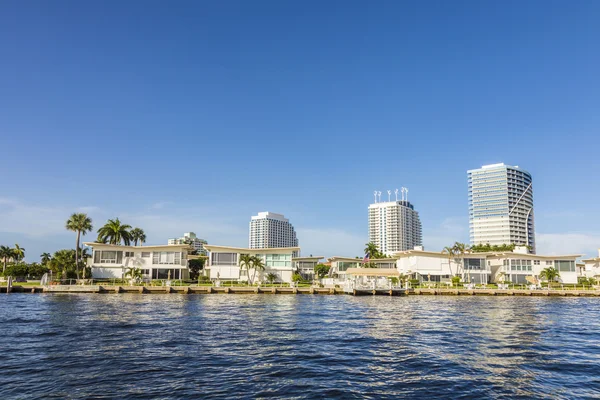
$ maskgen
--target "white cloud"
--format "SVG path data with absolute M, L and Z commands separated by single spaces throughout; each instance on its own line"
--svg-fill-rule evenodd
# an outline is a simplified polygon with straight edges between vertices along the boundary
M 149 207 L 150 210 L 160 210 L 164 208 L 166 206 L 172 203 L 168 202 L 156 202 Z
M 70 214 L 67 210 L 57 208 L 24 204 L 12 199 L 0 198 L 0 232 L 7 232 L 18 233 L 36 237 L 58 233 L 59 232 L 64 233 L 65 230 L 64 225 Z
M 303 256 L 313 255 L 329 257 L 334 256 L 343 256 L 354 257 L 363 255 L 364 248 L 368 238 L 341 230 L 335 229 L 303 228 L 298 228 L 297 233 Z
M 552 233 L 536 233 L 536 249 L 538 254 L 556 255 L 573 254 L 582 254 L 588 257 L 597 256 L 600 245 L 600 234 L 578 233 L 566 233 L 562 234 Z

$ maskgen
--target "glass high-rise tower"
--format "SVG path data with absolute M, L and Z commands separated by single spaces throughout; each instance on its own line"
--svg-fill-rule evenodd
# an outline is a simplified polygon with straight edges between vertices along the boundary
M 483 166 L 481 168 L 467 171 L 468 175 L 470 245 L 483 244 L 499 245 L 506 244 L 514 244 L 518 246 L 528 246 L 531 253 L 535 253 L 535 235 L 532 178 L 530 173 L 516 166 L 509 166 L 502 163 Z

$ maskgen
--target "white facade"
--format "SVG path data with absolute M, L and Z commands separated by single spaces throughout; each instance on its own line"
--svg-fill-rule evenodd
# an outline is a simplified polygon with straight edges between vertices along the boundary
M 593 278 L 600 281 L 600 248 L 598 251 L 598 257 L 595 258 L 585 259 L 581 261 L 584 263 L 584 268 L 583 273 L 585 277 L 589 278 Z
M 293 257 L 301 248 L 297 247 L 260 249 L 250 249 L 224 246 L 206 245 L 205 247 L 208 251 L 208 261 L 205 268 L 209 273 L 209 277 L 213 280 L 231 280 L 244 281 L 253 280 L 254 283 L 265 281 L 268 274 L 273 272 L 277 277 L 276 282 L 280 282 L 291 283 L 294 270 L 294 266 L 292 261 Z M 264 270 L 247 269 L 246 266 L 240 265 L 240 255 L 247 254 L 259 257 L 265 266 Z
M 375 243 L 380 251 L 385 254 L 412 249 L 416 246 L 422 245 L 422 230 L 418 212 L 414 210 L 414 206 L 409 201 L 394 201 L 392 202 L 378 202 L 369 205 L 369 242 Z
M 478 169 L 468 171 L 470 241 L 472 245 L 488 243 L 492 245 L 514 244 L 518 246 L 529 246 L 532 253 L 535 253 L 535 238 L 532 179 L 531 175 L 517 166 L 509 166 L 501 163 L 484 166 Z
M 538 278 L 542 270 L 549 267 L 553 267 L 557 269 L 560 275 L 559 282 L 569 284 L 578 283 L 578 275 L 575 263 L 579 255 L 544 256 L 518 252 L 484 253 L 468 253 L 461 257 L 456 256 L 449 258 L 447 254 L 414 250 L 395 254 L 399 271 L 423 281 L 440 282 L 449 282 L 453 276 L 460 276 L 463 282 L 476 284 L 497 283 L 504 281 L 520 284 L 528 284 L 527 277 Z
M 203 239 L 198 238 L 194 232 L 187 232 L 180 238 L 173 238 L 168 240 L 168 245 L 179 245 L 188 244 L 195 250 L 196 250 L 198 255 L 206 255 L 207 253 L 204 247 L 207 243 L 207 241 Z
M 279 248 L 292 247 L 298 247 L 298 240 L 293 225 L 283 215 L 269 212 L 261 212 L 256 216 L 252 216 L 250 221 L 249 244 L 249 249 Z
M 320 263 L 323 257 L 321 256 L 309 257 L 304 257 L 292 258 L 292 263 L 295 271 L 298 271 L 304 280 L 311 280 L 315 279 L 314 267 Z
M 144 279 L 188 279 L 189 275 L 187 264 L 189 245 L 127 246 L 104 244 L 86 241 L 85 245 L 93 249 L 92 257 L 88 258 L 87 262 L 92 271 L 92 279 L 108 279 L 113 278 L 122 279 L 129 268 L 141 268 Z

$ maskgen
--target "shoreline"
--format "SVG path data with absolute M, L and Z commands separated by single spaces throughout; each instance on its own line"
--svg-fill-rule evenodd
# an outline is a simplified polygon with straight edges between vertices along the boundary
M 600 297 L 600 290 L 556 290 L 498 289 L 428 289 L 424 288 L 412 289 L 358 289 L 348 292 L 341 288 L 316 288 L 268 287 L 224 287 L 202 286 L 171 286 L 165 287 L 86 285 L 87 286 L 67 285 L 39 286 L 24 286 L 14 285 L 9 293 L 78 293 L 101 294 L 135 293 L 140 294 L 289 294 L 338 295 L 371 296 L 376 295 L 385 296 L 504 296 L 547 297 Z M 7 287 L 0 287 L 0 293 L 7 293 Z

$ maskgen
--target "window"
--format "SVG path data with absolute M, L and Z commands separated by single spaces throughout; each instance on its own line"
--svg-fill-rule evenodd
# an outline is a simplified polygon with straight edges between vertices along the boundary
M 153 252 L 153 259 L 152 264 L 162 264 L 177 265 L 181 264 L 181 252 Z
M 574 261 L 566 260 L 555 260 L 554 262 L 556 269 L 557 269 L 561 272 L 575 272 L 575 263 Z
M 125 252 L 125 257 L 134 257 L 134 252 Z
M 540 265 L 540 260 L 534 260 L 534 265 Z
M 546 263 L 547 267 L 549 265 L 553 265 L 553 261 L 549 260 L 547 260 Z
M 149 258 L 151 255 L 151 253 L 149 252 L 142 252 L 141 255 L 141 257 L 145 258 Z
M 237 265 L 237 253 L 212 253 L 211 256 L 211 265 L 216 265 L 214 266 L 223 265 Z
M 114 264 L 118 264 L 122 263 L 123 251 L 94 251 L 94 263 Z

